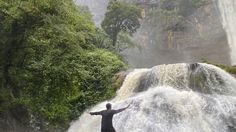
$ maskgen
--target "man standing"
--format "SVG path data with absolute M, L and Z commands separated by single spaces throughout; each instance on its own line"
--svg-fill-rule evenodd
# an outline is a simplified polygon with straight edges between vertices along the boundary
M 109 103 L 107 103 L 106 106 L 107 110 L 103 110 L 98 112 L 90 112 L 91 115 L 102 115 L 101 131 L 102 132 L 116 132 L 113 126 L 112 119 L 113 119 L 113 115 L 121 112 L 129 107 L 131 105 L 129 105 L 126 107 L 121 109 L 115 110 L 111 109 L 112 107 L 113 106 Z

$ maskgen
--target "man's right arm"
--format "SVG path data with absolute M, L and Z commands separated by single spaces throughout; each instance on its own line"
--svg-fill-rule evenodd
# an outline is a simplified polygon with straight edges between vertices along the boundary
M 130 105 L 129 105 L 126 107 L 121 109 L 115 110 L 114 114 L 120 113 L 121 112 L 128 108 Z

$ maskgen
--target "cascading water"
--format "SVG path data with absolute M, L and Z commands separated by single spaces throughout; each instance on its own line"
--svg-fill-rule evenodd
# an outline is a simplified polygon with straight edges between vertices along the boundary
M 223 26 L 226 31 L 229 45 L 231 50 L 231 61 L 232 65 L 236 65 L 236 24 L 235 26 L 236 20 L 236 1 L 234 0 L 218 0 L 218 5 L 221 13 L 222 21 Z
M 109 101 L 113 104 L 114 109 L 125 107 L 127 104 L 131 103 L 131 107 L 120 114 L 114 116 L 114 126 L 118 132 L 236 132 L 236 79 L 221 69 L 211 65 L 205 64 L 197 64 L 180 64 L 162 65 L 154 67 L 150 69 L 137 69 L 127 75 L 122 87 L 119 89 L 115 98 Z M 108 102 L 102 102 L 91 109 L 86 111 L 78 120 L 72 123 L 68 131 L 69 132 L 100 132 L 100 126 L 101 116 L 92 116 L 87 113 L 90 111 L 96 111 L 105 109 L 105 104 Z

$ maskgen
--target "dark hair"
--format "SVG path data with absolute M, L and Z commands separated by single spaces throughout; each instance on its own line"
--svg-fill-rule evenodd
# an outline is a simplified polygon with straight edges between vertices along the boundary
M 111 106 L 113 106 L 109 103 L 107 103 L 106 106 L 107 109 L 111 109 Z

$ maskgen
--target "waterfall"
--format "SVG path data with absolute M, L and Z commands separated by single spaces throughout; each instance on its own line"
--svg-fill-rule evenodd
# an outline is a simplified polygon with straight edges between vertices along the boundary
M 228 41 L 231 51 L 231 61 L 232 65 L 236 65 L 236 24 L 235 26 L 236 20 L 236 1 L 234 0 L 218 0 L 218 4 L 220 11 L 222 19 L 222 23 L 225 30 L 227 34 Z
M 110 101 L 113 105 L 113 108 L 116 109 L 124 107 L 131 103 L 130 107 L 121 113 L 115 115 L 113 121 L 115 129 L 119 132 L 236 132 L 236 79 L 226 72 L 219 68 L 212 65 L 194 63 L 196 64 L 177 64 L 161 65 L 148 69 L 136 69 L 129 73 L 126 77 L 121 88 L 117 92 L 117 96 L 112 100 L 103 102 L 84 112 L 84 114 L 76 121 L 72 122 L 68 132 L 100 132 L 100 126 L 101 116 L 93 116 L 89 115 L 88 111 L 97 111 L 105 109 L 105 104 Z

